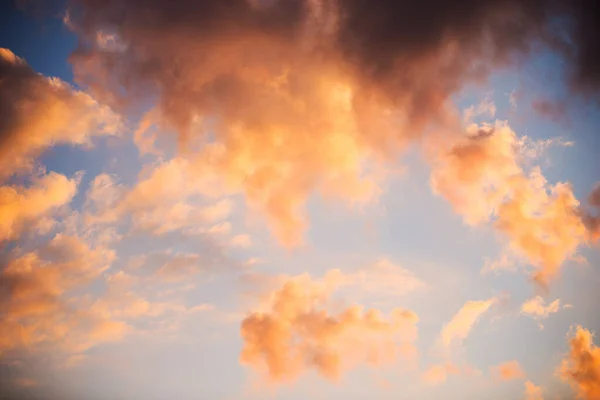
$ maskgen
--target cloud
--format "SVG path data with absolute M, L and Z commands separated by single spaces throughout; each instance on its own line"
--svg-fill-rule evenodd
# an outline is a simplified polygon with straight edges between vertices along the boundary
M 560 9 L 537 2 L 495 1 L 470 1 L 456 8 L 441 1 L 428 1 L 417 6 L 390 1 L 276 1 L 265 4 L 242 0 L 190 2 L 132 1 L 126 5 L 90 0 L 74 0 L 68 3 L 67 23 L 81 42 L 71 59 L 78 82 L 88 87 L 95 95 L 122 111 L 147 107 L 149 98 L 157 99 L 148 117 L 142 119 L 138 137 L 151 125 L 161 132 L 175 132 L 183 149 L 200 152 L 196 175 L 201 176 L 208 169 L 215 169 L 231 190 L 243 193 L 251 205 L 266 215 L 272 232 L 285 245 L 300 244 L 307 225 L 304 204 L 312 192 L 353 202 L 368 202 L 378 197 L 382 175 L 379 162 L 394 157 L 431 124 L 443 124 L 448 118 L 446 102 L 468 82 L 480 82 L 494 66 L 503 66 L 527 52 L 531 43 L 553 32 L 546 24 Z M 120 45 L 111 47 L 100 36 Z M 565 2 L 565 13 L 573 8 Z
M 32 182 L 28 187 L 12 185 L 0 186 L 0 243 L 5 241 L 18 239 L 29 226 L 38 226 L 43 234 L 52 227 L 52 222 L 46 218 L 59 207 L 69 203 L 76 194 L 79 177 L 69 179 L 63 175 L 52 172 L 39 178 L 34 178 Z M 42 221 L 50 222 L 50 226 L 46 229 L 38 224 Z
M 91 248 L 79 238 L 58 233 L 47 243 L 36 250 L 9 259 L 0 276 L 0 311 L 3 317 L 0 327 L 0 353 L 14 349 L 37 350 L 43 346 L 50 346 L 67 351 L 80 351 L 103 341 L 112 340 L 126 329 L 122 326 L 118 326 L 109 321 L 100 319 L 77 306 L 77 299 L 71 291 L 87 286 L 103 272 L 108 269 L 115 257 L 114 251 L 103 248 Z
M 175 158 L 146 168 L 142 171 L 136 184 L 130 188 L 118 183 L 117 178 L 106 174 L 100 174 L 92 181 L 86 195 L 86 208 L 85 219 L 88 225 L 102 225 L 129 222 L 133 231 L 146 232 L 156 235 L 162 235 L 172 232 L 184 230 L 188 232 L 206 233 L 210 230 L 200 227 L 221 222 L 229 217 L 233 209 L 233 202 L 228 198 L 213 199 L 222 197 L 223 191 L 207 176 L 197 177 L 190 173 L 190 161 L 182 158 Z
M 252 241 L 249 235 L 245 234 L 238 234 L 231 238 L 230 245 L 236 247 L 242 248 L 246 248 L 251 247 L 252 243 Z
M 443 365 L 434 365 L 427 369 L 422 375 L 422 379 L 427 385 L 435 386 L 445 382 L 448 378 L 449 375 L 456 375 L 460 374 L 460 369 L 453 364 L 449 363 Z
M 336 291 L 348 301 L 360 303 L 366 301 L 373 302 L 379 306 L 386 306 L 396 304 L 399 299 L 419 291 L 428 290 L 428 284 L 418 277 L 411 271 L 397 264 L 385 257 L 380 257 L 373 261 L 354 269 L 332 269 L 328 271 L 324 279 L 335 284 Z M 258 287 L 264 292 L 269 291 L 274 291 L 286 281 L 294 277 L 282 274 L 274 277 L 255 272 L 244 275 L 243 280 L 249 287 L 252 294 L 260 296 L 255 292 Z
M 541 387 L 537 386 L 531 382 L 526 380 L 525 385 L 525 400 L 543 400 L 543 392 Z
M 81 145 L 89 145 L 93 136 L 116 134 L 119 127 L 119 118 L 108 108 L 100 104 L 87 94 L 76 90 L 58 78 L 48 78 L 36 73 L 20 58 L 7 49 L 0 47 L 0 183 L 16 173 L 33 171 L 35 158 L 48 148 L 58 144 Z
M 493 101 L 489 97 L 485 97 L 477 106 L 471 106 L 464 110 L 463 115 L 463 119 L 464 123 L 472 123 L 473 118 L 483 115 L 486 115 L 490 117 L 495 117 L 496 111 L 497 109 Z
M 585 400 L 594 400 L 600 398 L 600 349 L 593 342 L 593 336 L 591 332 L 579 326 L 578 326 L 569 341 L 570 351 L 563 360 L 557 372 L 559 377 L 570 384 L 577 394 L 578 398 Z
M 508 381 L 516 379 L 524 379 L 526 376 L 525 372 L 522 369 L 518 361 L 509 361 L 490 368 L 491 373 L 496 380 L 503 381 Z
M 185 289 L 170 284 L 183 281 L 182 277 L 189 279 L 190 275 L 189 271 L 170 271 L 166 272 L 165 267 L 175 269 L 181 267 L 181 262 L 187 263 L 187 258 L 197 262 L 199 258 L 181 256 L 176 254 L 167 264 L 159 269 L 160 280 L 156 280 L 149 277 L 129 274 L 121 270 L 107 277 L 105 281 L 106 291 L 92 301 L 89 307 L 91 312 L 107 321 L 114 321 L 128 328 L 128 333 L 160 333 L 165 326 L 172 328 L 182 318 L 200 312 L 212 310 L 212 305 L 206 304 L 200 304 L 192 306 L 186 306 L 185 302 L 177 296 L 182 294 Z M 136 327 L 135 322 L 143 322 L 143 329 Z M 118 333 L 119 325 L 114 325 Z M 160 291 L 166 287 L 170 289 Z
M 497 301 L 493 298 L 485 301 L 468 301 L 463 306 L 443 328 L 440 336 L 442 345 L 448 347 L 457 342 L 461 342 L 468 337 L 471 330 L 481 316 L 483 314 L 488 311 L 491 306 Z
M 241 330 L 244 346 L 240 355 L 240 362 L 262 371 L 273 382 L 283 382 L 292 380 L 308 370 L 314 370 L 327 379 L 337 379 L 343 371 L 358 364 L 378 365 L 384 362 L 392 362 L 399 356 L 414 357 L 415 349 L 413 343 L 416 339 L 418 318 L 413 312 L 398 308 L 394 309 L 387 318 L 379 311 L 374 309 L 366 310 L 356 304 L 333 314 L 328 311 L 330 293 L 339 285 L 335 275 L 328 275 L 323 281 L 315 281 L 305 274 L 287 280 L 271 296 L 271 300 L 265 311 L 251 313 L 242 321 Z
M 170 281 L 184 281 L 191 276 L 200 272 L 202 265 L 202 260 L 200 255 L 196 254 L 173 254 L 168 258 L 164 264 L 157 269 L 155 273 L 159 279 Z
M 544 287 L 557 275 L 564 261 L 574 256 L 579 247 L 588 243 L 589 231 L 581 216 L 579 203 L 574 196 L 570 185 L 565 183 L 549 184 L 538 167 L 533 167 L 528 174 L 522 165 L 525 157 L 529 155 L 531 146 L 524 147 L 526 141 L 519 139 L 511 128 L 504 122 L 497 121 L 492 125 L 469 125 L 466 136 L 435 138 L 430 146 L 432 169 L 431 184 L 434 192 L 445 197 L 467 224 L 476 225 L 492 222 L 495 228 L 507 239 L 510 253 L 526 260 L 535 268 L 534 280 Z
M 446 363 L 432 365 L 421 374 L 421 380 L 426 384 L 430 386 L 437 386 L 447 381 L 450 376 L 462 376 L 472 378 L 477 376 L 481 376 L 482 372 L 466 364 L 461 366 L 451 362 L 444 362 Z
M 545 319 L 551 314 L 558 312 L 560 309 L 560 299 L 556 299 L 546 306 L 545 301 L 541 296 L 537 296 L 522 303 L 521 310 L 521 314 L 529 316 L 537 320 Z M 543 324 L 539 326 L 543 328 Z M 567 307 L 566 304 L 563 308 Z
M 414 292 L 427 289 L 428 284 L 419 278 L 411 271 L 395 263 L 386 257 L 382 257 L 372 262 L 353 270 L 335 270 L 340 281 L 340 289 L 347 298 L 360 299 L 376 299 L 380 301 L 392 302 L 397 301 L 398 297 L 406 296 Z

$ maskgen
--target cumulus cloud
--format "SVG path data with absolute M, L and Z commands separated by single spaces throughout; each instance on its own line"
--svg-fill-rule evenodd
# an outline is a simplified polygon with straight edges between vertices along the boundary
M 581 215 L 579 202 L 573 194 L 571 186 L 565 183 L 549 184 L 537 166 L 527 173 L 522 164 L 528 151 L 523 142 L 505 122 L 496 121 L 494 125 L 470 125 L 465 136 L 436 138 L 430 146 L 433 162 L 431 182 L 433 190 L 450 201 L 456 212 L 463 216 L 466 223 L 476 225 L 491 222 L 507 239 L 510 252 L 526 260 L 535 268 L 534 281 L 545 287 L 558 273 L 564 261 L 574 256 L 578 248 L 589 242 L 589 231 Z
M 51 221 L 44 218 L 51 216 L 52 211 L 70 202 L 76 193 L 79 177 L 70 179 L 63 175 L 55 173 L 51 173 L 35 179 L 28 187 L 23 186 L 11 185 L 0 186 L 0 243 L 5 241 L 18 239 L 27 227 L 36 224 L 40 228 L 39 223 L 46 221 L 52 225 Z M 48 230 L 41 227 L 42 234 Z
M 541 387 L 537 386 L 530 381 L 526 381 L 525 384 L 525 400 L 543 400 L 543 391 Z
M 576 393 L 579 398 L 585 400 L 595 400 L 600 398 L 600 349 L 593 342 L 593 336 L 591 332 L 579 326 L 578 326 L 569 341 L 570 351 L 563 360 L 561 365 L 556 373 L 565 381 L 569 383 Z
M 393 309 L 387 318 L 379 311 L 374 309 L 366 310 L 356 304 L 338 312 L 329 312 L 329 297 L 338 284 L 335 274 L 326 276 L 323 281 L 315 281 L 306 274 L 289 279 L 271 295 L 271 300 L 265 311 L 251 313 L 241 323 L 241 333 L 244 343 L 239 362 L 262 371 L 272 382 L 282 382 L 292 380 L 308 370 L 315 370 L 323 377 L 336 380 L 344 370 L 361 363 L 372 365 L 394 361 L 398 356 L 413 357 L 415 352 L 414 344 L 417 334 L 416 325 L 418 318 L 413 312 L 399 308 Z
M 463 306 L 442 329 L 440 337 L 443 346 L 448 347 L 456 342 L 460 343 L 467 338 L 472 328 L 483 314 L 488 311 L 491 306 L 496 303 L 496 299 L 492 298 L 491 299 L 480 301 L 468 301 Z
M 33 169 L 35 158 L 49 147 L 59 144 L 82 145 L 89 145 L 93 136 L 116 134 L 119 126 L 119 119 L 108 107 L 101 105 L 86 93 L 74 89 L 64 82 L 56 78 L 48 78 L 36 73 L 20 58 L 7 49 L 0 47 L 0 183 L 16 173 L 29 172 Z
M 516 379 L 524 379 L 526 375 L 518 361 L 514 360 L 513 361 L 509 361 L 490 368 L 491 373 L 494 379 L 501 381 L 508 381 Z

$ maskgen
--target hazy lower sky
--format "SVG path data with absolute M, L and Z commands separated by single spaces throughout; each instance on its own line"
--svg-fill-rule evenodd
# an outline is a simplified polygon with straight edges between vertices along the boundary
M 595 333 L 600 331 L 600 230 L 599 39 L 592 2 L 559 0 L 522 2 L 513 0 L 427 1 L 309 0 L 77 0 L 2 2 L 0 37 L 0 399 L 208 399 L 450 399 L 600 400 L 600 351 Z

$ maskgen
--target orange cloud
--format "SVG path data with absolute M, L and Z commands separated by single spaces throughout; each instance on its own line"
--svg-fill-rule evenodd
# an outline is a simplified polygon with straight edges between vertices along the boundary
M 560 309 L 560 299 L 555 300 L 546 306 L 545 301 L 541 296 L 537 296 L 525 302 L 521 307 L 521 314 L 527 315 L 533 318 L 538 319 L 543 319 L 547 318 L 550 314 L 558 312 Z
M 496 298 L 483 301 L 468 301 L 463 306 L 442 329 L 441 336 L 441 342 L 445 347 L 449 347 L 455 342 L 461 342 L 468 337 L 471 330 L 481 316 L 483 314 L 488 311 L 491 306 L 496 303 Z
M 494 125 L 471 125 L 468 130 L 469 136 L 436 138 L 429 149 L 433 165 L 431 183 L 435 192 L 445 197 L 468 224 L 475 225 L 493 221 L 494 225 L 508 240 L 510 251 L 528 260 L 536 269 L 534 279 L 544 287 L 556 276 L 563 262 L 574 255 L 579 247 L 588 242 L 588 231 L 581 217 L 579 204 L 568 184 L 560 183 L 549 185 L 538 168 L 533 168 L 528 175 L 521 165 L 527 151 L 523 143 L 506 123 L 497 121 Z
M 422 375 L 422 379 L 426 384 L 434 386 L 443 383 L 447 380 L 449 375 L 456 375 L 460 374 L 460 369 L 453 364 L 449 363 L 443 365 L 434 365 L 427 369 Z
M 228 218 L 233 208 L 233 202 L 226 197 L 209 204 L 205 203 L 219 197 L 225 192 L 207 175 L 199 177 L 191 173 L 189 159 L 175 158 L 142 171 L 136 186 L 127 188 L 117 182 L 116 178 L 105 174 L 98 175 L 92 182 L 87 192 L 85 219 L 88 225 L 116 223 L 125 220 L 130 221 L 133 230 L 148 232 L 156 235 L 160 235 L 179 230 L 186 230 L 190 232 L 205 232 L 209 229 L 201 227 L 217 223 Z M 199 197 L 204 201 L 199 201 Z
M 71 295 L 71 290 L 85 287 L 109 267 L 115 256 L 112 251 L 102 248 L 91 248 L 79 238 L 58 234 L 45 245 L 34 251 L 9 260 L 0 277 L 0 286 L 2 294 L 0 298 L 0 311 L 3 316 L 0 326 L 0 353 L 13 349 L 27 349 L 32 351 L 42 345 L 47 344 L 71 351 L 79 351 L 115 335 L 106 333 L 115 327 L 108 321 L 103 321 L 76 307 L 76 299 Z
M 116 134 L 119 124 L 119 119 L 110 109 L 99 104 L 86 93 L 75 90 L 64 82 L 56 78 L 47 78 L 34 72 L 23 59 L 19 58 L 8 49 L 0 48 L 0 131 L 0 183 L 15 173 L 32 171 L 35 159 L 47 148 L 58 144 L 89 145 L 92 136 Z
M 557 373 L 562 379 L 570 384 L 577 394 L 578 398 L 585 400 L 595 400 L 600 399 L 600 348 L 594 345 L 593 340 L 593 335 L 587 330 L 579 326 L 575 330 L 573 337 L 569 340 L 570 350 L 569 354 L 564 358 L 561 365 L 557 371 Z
M 509 361 L 490 368 L 491 373 L 496 380 L 504 381 L 508 381 L 516 379 L 524 379 L 526 375 L 522 369 L 518 361 Z
M 374 365 L 395 360 L 400 355 L 411 356 L 415 351 L 413 344 L 417 334 L 416 328 L 417 316 L 409 310 L 394 309 L 386 319 L 379 311 L 373 309 L 365 311 L 359 306 L 352 306 L 337 313 L 329 313 L 327 309 L 329 294 L 338 284 L 335 277 L 330 276 L 322 282 L 314 281 L 307 275 L 302 275 L 286 281 L 272 296 L 271 302 L 265 311 L 252 313 L 244 319 L 241 325 L 241 333 L 244 343 L 239 361 L 265 372 L 272 382 L 279 382 L 292 380 L 307 370 L 314 369 L 327 379 L 337 379 L 344 370 L 360 363 Z
M 543 400 L 543 392 L 541 387 L 537 386 L 531 382 L 526 380 L 525 385 L 525 400 Z
M 0 242 L 19 238 L 27 227 L 38 224 L 51 214 L 53 210 L 70 202 L 77 192 L 78 177 L 69 179 L 63 175 L 51 173 L 40 178 L 36 178 L 29 187 L 17 186 L 0 186 Z M 47 230 L 42 228 L 42 234 Z M 53 225 L 50 223 L 49 229 Z

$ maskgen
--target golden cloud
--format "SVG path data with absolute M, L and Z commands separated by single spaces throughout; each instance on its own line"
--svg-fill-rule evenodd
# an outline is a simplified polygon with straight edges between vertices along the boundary
M 40 227 L 39 222 L 50 216 L 53 210 L 69 203 L 76 194 L 78 182 L 78 177 L 71 179 L 56 173 L 51 173 L 40 178 L 34 179 L 31 185 L 27 187 L 19 186 L 0 186 L 0 243 L 5 241 L 18 239 L 24 232 L 28 225 L 36 224 L 44 234 L 52 225 L 51 221 L 49 228 Z
M 451 363 L 447 363 L 440 365 L 433 365 L 426 370 L 422 375 L 422 379 L 426 384 L 434 386 L 443 383 L 447 380 L 449 375 L 457 375 L 461 372 L 459 368 L 455 365 Z
M 461 342 L 468 337 L 470 331 L 484 313 L 488 311 L 491 306 L 496 303 L 496 299 L 492 298 L 484 301 L 468 301 L 463 306 L 443 328 L 440 336 L 442 345 L 446 347 L 450 346 L 455 342 Z
M 563 360 L 561 365 L 557 371 L 558 376 L 570 384 L 577 394 L 578 398 L 585 400 L 595 400 L 600 399 L 600 348 L 594 345 L 593 341 L 593 337 L 590 331 L 578 326 L 569 341 L 570 351 Z
M 89 145 L 92 137 L 102 135 L 116 135 L 120 123 L 119 119 L 109 108 L 98 103 L 86 93 L 74 89 L 58 78 L 48 78 L 36 73 L 20 58 L 7 49 L 0 47 L 0 183 L 16 173 L 31 171 L 36 157 L 49 147 L 59 144 L 80 145 Z
M 497 121 L 494 125 L 470 125 L 467 136 L 435 138 L 429 146 L 433 167 L 431 182 L 434 191 L 449 200 L 458 214 L 462 215 L 466 223 L 473 225 L 481 224 L 493 220 L 494 226 L 507 238 L 510 250 L 525 259 L 535 267 L 534 280 L 544 287 L 557 275 L 563 262 L 573 256 L 581 245 L 588 243 L 589 230 L 581 216 L 580 205 L 574 196 L 570 185 L 562 183 L 549 185 L 539 169 L 534 167 L 528 175 L 521 165 L 524 157 L 523 142 L 506 123 Z
M 550 314 L 558 312 L 560 309 L 560 299 L 556 299 L 546 306 L 545 300 L 540 296 L 536 296 L 522 304 L 521 309 L 521 314 L 527 315 L 533 318 L 538 319 L 543 319 L 547 318 Z
M 0 300 L 0 312 L 3 316 L 0 326 L 0 353 L 14 349 L 34 350 L 43 345 L 49 345 L 69 351 L 82 351 L 98 342 L 115 337 L 117 326 L 111 322 L 96 318 L 83 309 L 78 309 L 73 302 L 77 302 L 70 291 L 78 288 L 85 287 L 110 266 L 115 256 L 114 252 L 103 248 L 90 248 L 81 238 L 58 234 L 45 245 L 34 251 L 26 253 L 9 261 L 0 276 L 0 285 L 2 296 Z M 120 326 L 122 332 L 126 327 Z
M 525 379 L 526 375 L 518 361 L 514 360 L 513 361 L 509 361 L 490 368 L 491 373 L 496 380 L 503 381 L 508 381 L 516 379 Z
M 416 325 L 418 318 L 413 312 L 402 309 L 394 309 L 386 319 L 380 311 L 372 309 L 365 311 L 358 305 L 352 306 L 337 313 L 329 313 L 327 309 L 330 292 L 339 284 L 331 276 L 323 281 L 314 281 L 307 275 L 302 275 L 286 281 L 272 296 L 268 309 L 263 312 L 253 312 L 244 319 L 241 325 L 241 333 L 244 343 L 240 358 L 241 363 L 263 371 L 272 382 L 282 382 L 292 380 L 304 372 L 313 369 L 326 378 L 336 380 L 344 370 L 361 363 L 373 365 L 394 361 L 399 355 L 412 356 L 415 351 L 413 343 L 417 334 Z
M 531 382 L 526 380 L 525 385 L 525 400 L 543 400 L 543 391 L 541 387 L 537 386 Z

